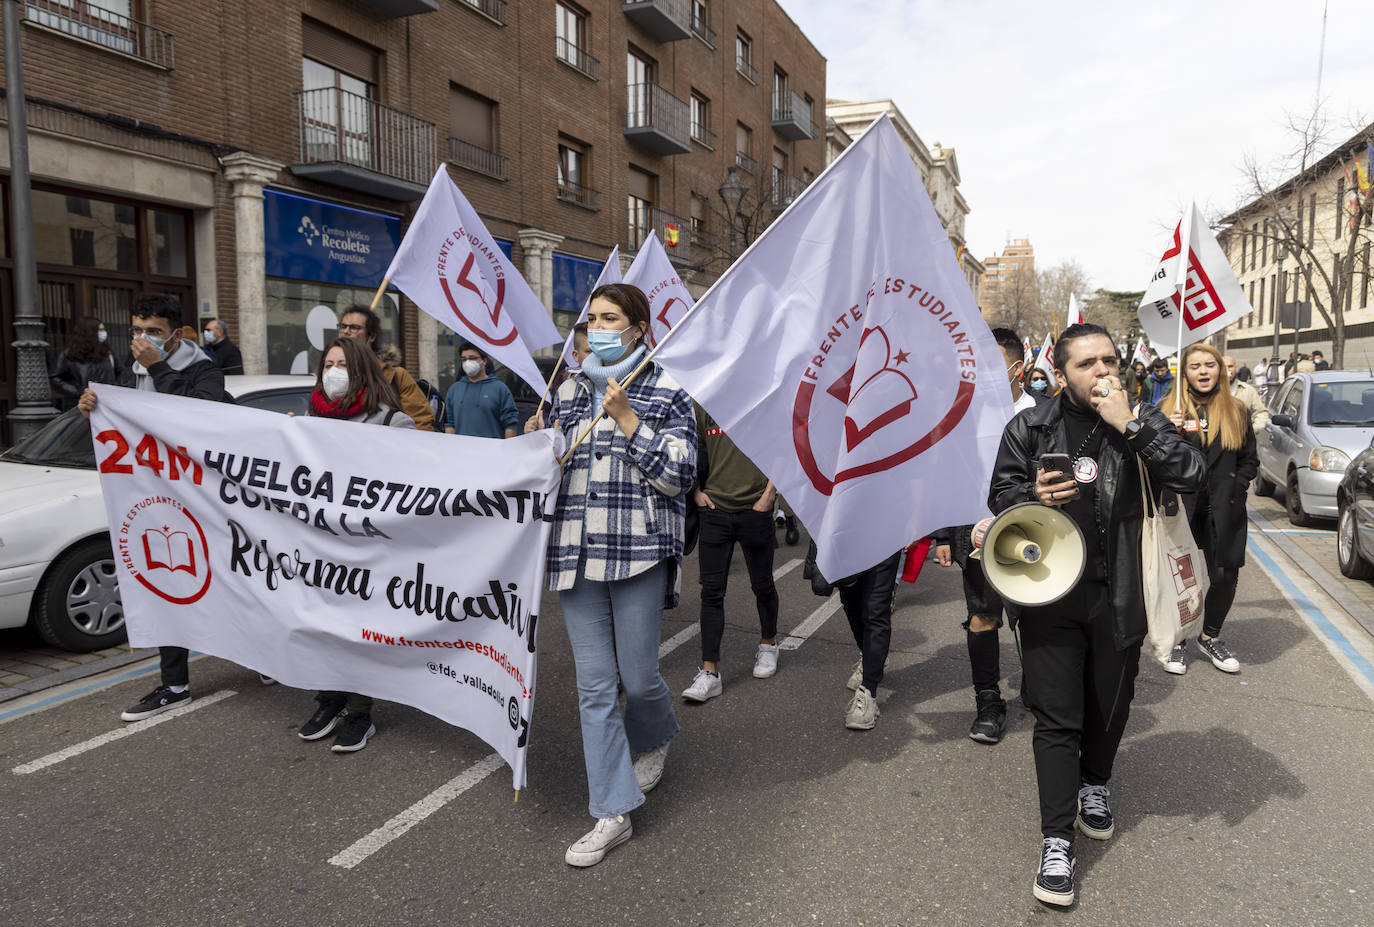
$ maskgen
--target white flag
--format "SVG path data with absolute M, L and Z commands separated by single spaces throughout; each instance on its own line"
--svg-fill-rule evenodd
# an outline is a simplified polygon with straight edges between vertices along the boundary
M 1051 386 L 1057 382 L 1054 373 L 1052 354 L 1053 350 L 1053 345 L 1051 337 L 1048 333 L 1040 350 L 1033 368 L 1043 371 L 1046 375 Z
M 1002 432 L 1013 411 L 1003 356 L 978 310 L 911 158 L 887 116 L 882 116 L 788 207 L 664 342 L 656 356 L 785 495 L 818 544 L 820 571 L 836 580 L 873 566 L 939 527 L 970 523 L 984 516 L 991 469 Z
M 444 325 L 461 334 L 515 372 L 539 394 L 545 385 L 531 352 L 558 342 L 561 337 L 548 312 L 523 278 L 514 269 L 476 213 L 441 164 L 385 276 L 423 310 Z
M 1150 350 L 1145 344 L 1143 339 L 1138 338 L 1135 347 L 1132 359 L 1132 363 L 1139 362 L 1148 367 L 1153 359 Z
M 622 281 L 619 263 L 618 245 L 616 245 L 607 259 L 592 288 L 592 293 L 605 284 L 618 283 Z M 576 332 L 570 331 L 565 341 L 562 353 L 564 366 L 570 369 L 577 367 L 572 355 Z M 587 321 L 590 303 L 590 294 L 575 323 L 579 324 Z
M 1210 336 L 1253 311 L 1230 265 L 1215 238 L 1202 220 L 1194 204 L 1190 204 L 1147 287 L 1138 311 L 1141 326 L 1159 355 L 1167 355 Z M 1180 345 L 1180 310 L 1182 337 Z
M 625 275 L 624 282 L 636 286 L 644 292 L 649 301 L 651 321 L 649 344 L 651 348 L 693 307 L 694 301 L 672 264 L 655 233 L 651 230 Z
M 1030 340 L 1028 336 L 1023 336 L 1023 369 L 1030 369 L 1035 357 Z
M 1083 318 L 1081 308 L 1075 295 L 1071 293 L 1069 296 L 1066 327 L 1083 323 Z

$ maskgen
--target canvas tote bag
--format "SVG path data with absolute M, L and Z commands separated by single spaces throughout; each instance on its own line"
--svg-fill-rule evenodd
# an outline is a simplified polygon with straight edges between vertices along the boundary
M 1181 500 L 1175 513 L 1170 515 L 1157 505 L 1147 470 L 1137 455 L 1145 515 L 1142 528 L 1141 546 L 1143 587 L 1148 626 L 1147 641 L 1156 659 L 1164 663 L 1175 646 L 1198 633 L 1209 581 L 1204 558 L 1194 539 Z

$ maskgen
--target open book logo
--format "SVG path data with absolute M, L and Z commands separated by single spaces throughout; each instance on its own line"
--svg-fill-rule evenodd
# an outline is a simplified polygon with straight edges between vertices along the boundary
M 513 342 L 518 334 L 514 321 L 508 316 L 503 320 L 507 281 L 496 256 L 477 236 L 459 231 L 453 233 L 440 250 L 437 269 L 442 290 L 450 307 L 474 337 L 492 347 L 502 347 Z
M 170 571 L 185 571 L 193 577 L 197 575 L 195 550 L 190 536 L 186 531 L 173 529 L 165 525 L 160 528 L 148 528 L 142 534 L 142 543 L 147 571 L 162 569 Z
M 210 587 L 212 576 L 207 539 L 204 531 L 192 513 L 176 498 L 164 495 L 147 496 L 129 508 L 127 514 L 112 535 L 117 542 L 116 558 L 122 573 L 167 602 L 180 605 L 191 604 L 201 599 Z
M 894 358 L 887 335 L 881 327 L 865 330 L 861 337 L 857 361 L 825 391 L 846 405 L 844 428 L 846 450 L 851 452 L 882 429 L 900 420 L 911 412 L 918 397 L 914 384 L 899 368 L 910 359 L 906 351 L 898 351 Z M 868 371 L 858 386 L 853 386 L 857 370 Z
M 1197 580 L 1195 575 L 1193 561 L 1190 554 L 1184 554 L 1180 556 L 1171 556 L 1171 570 L 1177 594 L 1181 595 L 1187 590 L 1197 586 Z

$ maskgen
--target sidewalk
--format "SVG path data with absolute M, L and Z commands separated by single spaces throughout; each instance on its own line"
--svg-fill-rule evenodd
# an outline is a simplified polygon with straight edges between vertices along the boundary
M 141 660 L 157 653 L 155 647 L 131 651 L 126 644 L 89 653 L 72 653 L 38 643 L 23 628 L 10 631 L 0 632 L 0 703 L 40 690 L 97 674 Z

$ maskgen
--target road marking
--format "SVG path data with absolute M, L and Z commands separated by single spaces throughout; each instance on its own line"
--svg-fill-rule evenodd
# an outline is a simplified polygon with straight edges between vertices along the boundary
M 681 630 L 670 638 L 660 643 L 659 654 L 661 660 L 700 633 L 700 624 L 697 622 Z M 804 562 L 802 559 L 793 559 L 774 570 L 773 577 L 775 582 Z
M 119 729 L 114 730 L 13 768 L 12 773 L 20 775 L 33 773 L 104 745 L 147 730 L 152 727 L 228 698 L 237 694 L 236 690 L 222 690 L 209 696 L 193 699 L 190 703 L 168 711 L 143 721 L 130 723 Z
M 1267 534 L 1298 535 L 1333 537 L 1335 536 L 1335 530 L 1305 529 L 1260 528 L 1261 532 Z
M 424 820 L 504 765 L 502 758 L 497 754 L 493 753 L 473 765 L 327 861 L 331 864 L 347 869 L 353 868 Z
M 835 591 L 824 603 L 810 614 L 807 618 L 794 628 L 787 638 L 779 645 L 780 649 L 791 651 L 797 649 L 832 616 L 842 607 L 838 591 Z

